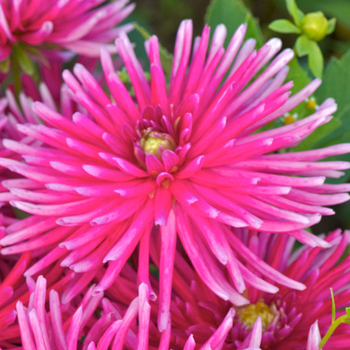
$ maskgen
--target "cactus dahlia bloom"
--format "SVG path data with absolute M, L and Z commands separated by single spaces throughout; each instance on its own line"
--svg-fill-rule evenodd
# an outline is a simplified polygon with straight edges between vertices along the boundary
M 108 269 L 95 291 L 108 289 L 139 242 L 139 282 L 145 282 L 151 291 L 148 273 L 150 234 L 153 228 L 161 239 L 160 276 L 160 311 L 159 330 L 165 330 L 168 323 L 173 262 L 178 235 L 198 274 L 217 295 L 235 305 L 244 305 L 248 301 L 241 294 L 249 284 L 268 292 L 277 292 L 276 286 L 261 279 L 237 259 L 235 252 L 243 243 L 238 240 L 232 241 L 232 228 L 245 227 L 262 231 L 286 233 L 311 246 L 328 247 L 328 243 L 303 230 L 333 212 L 324 206 L 347 201 L 349 185 L 324 185 L 325 177 L 338 177 L 350 164 L 345 162 L 316 162 L 328 156 L 349 152 L 349 145 L 338 145 L 319 150 L 294 153 L 277 153 L 280 149 L 295 145 L 319 126 L 329 121 L 337 106 L 332 99 L 325 100 L 313 115 L 289 125 L 255 134 L 260 127 L 281 116 L 304 100 L 319 86 L 320 80 L 316 80 L 290 98 L 291 82 L 284 83 L 294 51 L 286 50 L 275 57 L 261 75 L 255 76 L 279 51 L 282 43 L 274 38 L 254 52 L 254 43 L 251 39 L 242 45 L 247 25 L 241 25 L 232 38 L 226 52 L 223 47 L 226 31 L 224 26 L 218 26 L 208 50 L 210 28 L 205 27 L 202 36 L 195 40 L 191 59 L 192 22 L 187 20 L 180 25 L 176 41 L 173 66 L 168 89 L 160 61 L 157 37 L 151 37 L 146 46 L 151 64 L 151 78 L 148 82 L 125 34 L 116 40 L 116 46 L 128 71 L 135 96 L 130 94 L 115 72 L 109 53 L 102 49 L 101 60 L 110 93 L 106 94 L 88 71 L 78 64 L 74 70 L 76 77 L 66 70 L 62 76 L 81 110 L 68 119 L 40 102 L 33 103 L 34 111 L 46 125 L 18 125 L 19 131 L 44 143 L 40 146 L 31 146 L 11 140 L 2 140 L 5 147 L 23 156 L 25 162 L 2 158 L 0 164 L 26 177 L 26 181 L 8 181 L 4 183 L 13 195 L 11 205 L 34 215 L 7 228 L 7 236 L 1 240 L 3 255 L 35 250 L 42 259 L 25 272 L 29 277 L 57 259 L 75 271 L 95 273 L 108 261 Z M 281 285 L 296 289 L 306 288 L 302 283 L 295 282 L 262 262 L 257 264 L 253 254 L 241 252 L 255 270 Z
M 291 278 L 303 283 L 308 287 L 303 291 L 296 291 L 282 286 L 276 294 L 272 295 L 249 286 L 243 294 L 250 300 L 250 304 L 235 308 L 234 318 L 223 344 L 222 349 L 236 350 L 241 349 L 258 318 L 260 317 L 262 332 L 260 347 L 264 350 L 319 350 L 318 344 L 331 326 L 331 314 L 332 306 L 330 288 L 334 290 L 337 318 L 345 314 L 344 308 L 349 306 L 350 296 L 349 282 L 350 272 L 350 257 L 339 263 L 350 241 L 350 232 L 346 231 L 342 236 L 340 229 L 333 232 L 325 239 L 333 246 L 326 249 L 308 247 L 304 245 L 293 253 L 292 251 L 295 241 L 293 237 L 277 234 L 259 233 L 245 229 L 236 229 L 236 234 L 245 244 L 245 249 L 249 249 L 265 262 Z M 186 341 L 188 334 L 192 335 L 197 344 L 204 344 L 218 326 L 227 320 L 232 304 L 217 297 L 203 282 L 198 275 L 182 256 L 177 255 L 175 260 L 171 306 L 172 335 L 170 348 L 175 349 Z M 350 325 L 341 324 L 322 349 L 327 350 L 350 349 Z M 119 278 L 108 291 L 111 301 L 137 293 L 135 287 L 128 292 L 126 285 L 134 285 L 128 281 Z M 159 257 L 151 251 L 152 260 L 159 266 Z M 150 320 L 156 320 L 153 315 Z
M 20 257 L 16 257 L 17 261 L 12 257 L 0 257 L 0 349 L 7 349 L 16 348 L 20 342 L 20 331 L 16 319 L 16 305 L 18 301 L 25 305 L 30 304 L 30 295 L 35 287 L 35 283 L 31 277 L 27 278 L 26 282 L 23 272 L 36 260 L 32 257 L 32 253 L 23 253 Z M 74 283 L 75 272 L 61 267 L 59 263 L 49 265 L 45 271 L 46 279 L 45 284 L 49 290 L 53 289 L 60 293 L 67 294 L 72 288 L 70 283 Z M 80 303 L 81 298 L 80 295 L 78 298 Z M 69 304 L 72 304 L 76 301 L 74 300 Z M 26 285 L 27 282 L 28 289 Z
M 84 55 L 97 57 L 102 46 L 115 38 L 121 30 L 129 30 L 133 27 L 129 25 L 117 28 L 113 28 L 130 14 L 134 8 L 133 4 L 125 6 L 129 0 L 119 0 L 105 5 L 103 0 L 87 0 L 83 1 L 77 0 L 49 0 L 45 1 L 37 0 L 31 1 L 1 0 L 0 5 L 0 61 L 7 59 L 10 55 L 14 46 L 20 42 L 31 46 L 44 46 L 50 44 Z M 115 52 L 115 47 L 110 45 L 111 52 Z M 21 43 L 20 46 L 26 47 Z
M 17 344 L 22 343 L 23 349 L 68 349 L 76 349 L 81 337 L 86 335 L 87 331 L 91 329 L 97 321 L 94 313 L 99 306 L 103 297 L 102 292 L 94 296 L 92 294 L 94 286 L 92 286 L 83 294 L 78 296 L 71 303 L 64 305 L 60 302 L 61 292 L 63 292 L 55 287 L 62 289 L 62 286 L 55 285 L 50 287 L 49 282 L 43 276 L 39 276 L 36 282 L 30 278 L 26 279 L 29 291 L 26 295 L 30 296 L 24 301 L 18 300 L 15 306 L 17 314 L 17 323 L 12 328 L 17 331 L 18 337 Z M 49 305 L 50 313 L 46 312 L 45 304 Z M 63 293 L 70 288 L 66 284 Z
M 326 333 L 331 325 L 332 319 L 331 313 L 332 303 L 330 288 L 332 288 L 335 296 L 336 318 L 345 314 L 345 307 L 349 306 L 350 295 L 349 284 L 350 259 L 349 255 L 343 261 L 339 263 L 350 240 L 350 232 L 346 231 L 341 236 L 341 230 L 337 230 L 328 235 L 325 240 L 333 246 L 325 250 L 304 246 L 293 252 L 294 238 L 280 235 L 263 233 L 257 234 L 245 229 L 237 229 L 237 236 L 246 243 L 249 248 L 265 261 L 286 275 L 305 284 L 307 288 L 303 291 L 294 291 L 284 287 L 280 288 L 279 292 L 273 295 L 248 287 L 246 292 L 251 304 L 237 309 L 238 316 L 235 320 L 232 333 L 232 337 L 245 339 L 248 331 L 258 315 L 262 318 L 263 326 L 263 332 L 261 344 L 261 349 L 282 350 L 304 350 L 307 338 L 309 337 L 307 350 L 316 350 L 321 339 Z M 341 324 L 322 349 L 327 350 L 344 350 L 349 348 L 350 325 Z
M 40 275 L 35 283 L 30 277 L 27 282 L 30 293 L 29 303 L 26 308 L 21 300 L 16 303 L 16 307 L 18 323 L 13 326 L 21 340 L 11 339 L 11 345 L 21 342 L 24 349 L 75 349 L 92 350 L 97 348 L 101 350 L 126 348 L 144 350 L 156 349 L 163 350 L 176 349 L 193 350 L 197 345 L 193 335 L 187 336 L 184 344 L 169 347 L 174 338 L 171 332 L 170 322 L 167 328 L 161 335 L 150 319 L 151 308 L 148 302 L 148 287 L 145 283 L 140 283 L 138 295 L 127 304 L 120 300 L 110 300 L 104 296 L 102 291 L 95 296 L 92 295 L 93 286 L 88 289 L 85 294 L 81 294 L 68 304 L 61 304 L 61 294 L 53 288 L 49 290 L 47 280 Z M 224 341 L 232 326 L 234 313 L 232 308 L 219 327 L 207 338 L 206 347 L 202 346 L 201 350 L 209 347 L 216 350 L 218 345 Z M 261 330 L 261 322 L 258 318 L 247 337 L 245 344 L 240 350 L 260 350 Z M 70 288 L 66 285 L 65 292 Z M 133 294 L 134 290 L 128 290 Z M 49 310 L 47 313 L 45 304 Z M 101 315 L 97 319 L 96 315 Z

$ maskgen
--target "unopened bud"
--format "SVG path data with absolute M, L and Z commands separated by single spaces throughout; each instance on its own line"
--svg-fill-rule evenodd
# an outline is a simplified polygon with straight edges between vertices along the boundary
M 317 42 L 318 41 L 322 40 L 326 35 L 328 27 L 328 20 L 327 20 L 322 12 L 315 12 L 305 15 L 301 23 L 301 28 L 303 32 L 308 38 Z

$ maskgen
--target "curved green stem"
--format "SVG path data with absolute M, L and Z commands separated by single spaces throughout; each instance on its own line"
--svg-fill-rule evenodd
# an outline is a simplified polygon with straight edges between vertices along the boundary
M 345 323 L 346 320 L 348 320 L 348 316 L 345 314 L 334 321 L 323 338 L 322 339 L 319 345 L 319 349 L 322 349 L 323 347 L 329 339 L 336 329 L 340 324 Z

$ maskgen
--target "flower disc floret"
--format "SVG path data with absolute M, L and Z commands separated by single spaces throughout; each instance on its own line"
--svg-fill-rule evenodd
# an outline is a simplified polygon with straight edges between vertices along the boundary
M 263 330 L 266 330 L 269 326 L 274 320 L 276 316 L 276 312 L 274 312 L 274 303 L 270 307 L 266 304 L 261 300 L 256 303 L 247 305 L 237 309 L 237 313 L 239 321 L 244 323 L 249 331 L 256 321 L 259 316 L 261 319 Z
M 175 142 L 171 136 L 167 134 L 162 133 L 161 135 L 160 133 L 153 131 L 151 131 L 143 136 L 143 137 L 140 141 L 140 146 L 142 150 L 146 153 L 155 155 L 159 158 L 161 157 L 160 156 L 163 151 L 168 150 L 174 151 L 175 147 Z

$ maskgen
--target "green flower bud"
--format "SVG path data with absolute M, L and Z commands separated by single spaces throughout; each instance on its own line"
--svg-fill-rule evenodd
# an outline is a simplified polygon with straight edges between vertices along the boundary
M 301 28 L 304 34 L 310 39 L 317 42 L 318 41 L 322 40 L 326 35 L 328 27 L 328 22 L 323 13 L 321 12 L 315 12 L 305 15 L 301 23 Z

